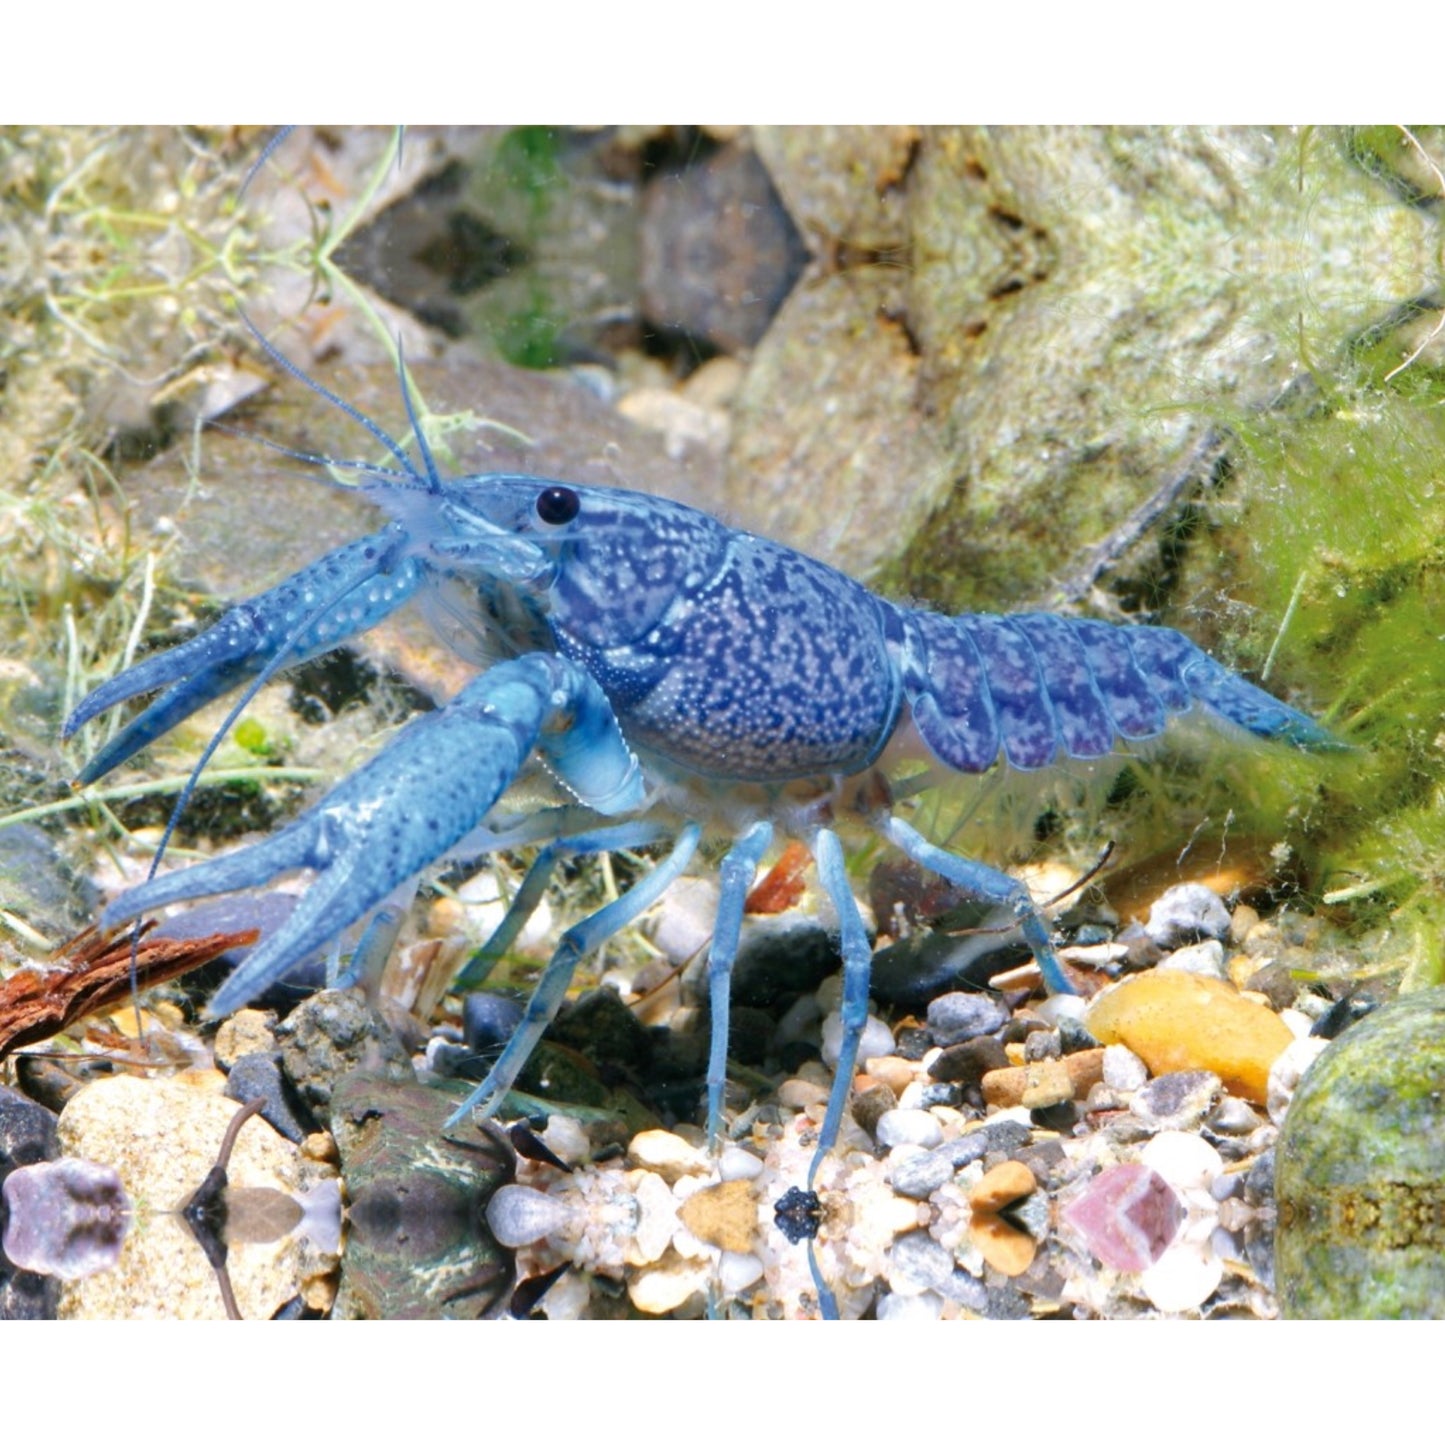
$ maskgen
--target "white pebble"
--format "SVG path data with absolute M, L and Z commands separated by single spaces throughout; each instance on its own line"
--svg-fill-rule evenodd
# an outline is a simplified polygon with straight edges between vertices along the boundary
M 1140 1152 L 1140 1161 L 1177 1190 L 1208 1189 L 1213 1181 L 1223 1170 L 1223 1161 L 1217 1150 L 1197 1135 L 1171 1130 L 1156 1134 Z
M 1281 1124 L 1296 1087 L 1309 1067 L 1329 1046 L 1330 1041 L 1322 1038 L 1307 1037 L 1293 1041 L 1276 1059 L 1270 1070 L 1267 1087 L 1267 1106 L 1270 1119 L 1277 1125 Z
M 1126 1046 L 1121 1044 L 1110 1044 L 1105 1049 L 1102 1067 L 1104 1084 L 1117 1093 L 1130 1093 L 1138 1089 L 1148 1080 L 1148 1070 L 1143 1061 Z
M 874 1135 L 880 1145 L 890 1148 L 903 1144 L 919 1145 L 926 1149 L 935 1147 L 943 1141 L 942 1127 L 931 1114 L 918 1110 L 892 1109 L 879 1116 Z
M 725 1295 L 736 1296 L 753 1286 L 764 1274 L 764 1263 L 755 1255 L 723 1250 L 720 1256 L 718 1267 L 718 1279 Z
M 1208 939 L 1203 941 L 1174 950 L 1156 966 L 1158 972 L 1171 971 L 1224 979 L 1226 975 L 1223 945 L 1216 939 Z
M 763 1161 L 747 1150 L 734 1146 L 729 1146 L 724 1149 L 718 1162 L 718 1173 L 722 1181 L 757 1178 L 763 1170 Z
M 877 1303 L 875 1317 L 879 1320 L 906 1321 L 934 1321 L 941 1317 L 945 1301 L 935 1291 L 927 1290 L 917 1295 L 907 1296 L 887 1292 Z
M 1055 994 L 1033 1006 L 1032 1011 L 1052 1027 L 1057 1027 L 1060 1022 L 1067 1018 L 1076 1021 L 1082 1021 L 1087 1008 L 1087 1001 L 1079 995 L 1063 994 Z
M 892 1031 L 879 1019 L 870 1014 L 863 1028 L 859 1046 L 857 1062 L 860 1067 L 872 1058 L 891 1055 L 894 1050 Z M 824 1021 L 822 1032 L 822 1058 L 831 1069 L 837 1066 L 844 1024 L 840 1012 L 832 1012 Z

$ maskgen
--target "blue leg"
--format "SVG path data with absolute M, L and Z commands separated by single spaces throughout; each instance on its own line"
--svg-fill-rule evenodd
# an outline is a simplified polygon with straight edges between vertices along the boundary
M 454 1128 L 474 1114 L 486 1117 L 493 1113 L 501 1104 L 563 1001 L 567 988 L 581 958 L 635 920 L 656 902 L 687 866 L 697 846 L 701 831 L 697 824 L 688 824 L 681 832 L 670 854 L 651 872 L 620 897 L 566 931 L 528 1003 L 523 1019 L 488 1076 L 446 1122 L 445 1128 Z
M 720 866 L 721 889 L 708 965 L 711 1030 L 707 1082 L 707 1132 L 710 1147 L 716 1149 L 720 1140 L 722 1108 L 729 1034 L 730 982 L 737 953 L 746 897 L 761 859 L 771 843 L 773 827 L 766 821 L 755 824 L 731 849 Z
M 905 822 L 889 817 L 880 824 L 880 830 L 911 859 L 982 899 L 1007 906 L 1012 911 L 1041 971 L 1049 993 L 1073 994 L 1075 990 L 1066 978 L 1053 950 L 1047 926 L 1026 887 L 1001 871 L 950 852 L 930 843 Z
M 871 966 L 871 946 L 847 877 L 843 853 L 837 835 L 825 827 L 816 833 L 812 848 L 821 881 L 838 917 L 843 964 L 842 1033 L 837 1070 L 819 1140 L 806 1183 L 810 1190 L 822 1159 L 834 1145 L 849 1098 L 862 1032 L 867 1020 L 868 988 Z
M 589 833 L 553 839 L 539 851 L 502 920 L 484 945 L 472 954 L 452 984 L 455 991 L 467 991 L 480 987 L 515 940 L 540 903 L 557 861 L 564 855 L 588 855 L 624 848 L 645 846 L 659 840 L 666 831 L 661 825 L 640 822 L 623 824 Z

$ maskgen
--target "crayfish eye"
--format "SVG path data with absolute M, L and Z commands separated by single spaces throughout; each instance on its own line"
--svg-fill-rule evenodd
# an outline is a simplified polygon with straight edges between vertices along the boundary
M 577 492 L 564 486 L 553 486 L 545 489 L 537 496 L 535 508 L 538 519 L 550 525 L 561 525 L 571 521 L 577 516 L 580 508 L 580 498 Z

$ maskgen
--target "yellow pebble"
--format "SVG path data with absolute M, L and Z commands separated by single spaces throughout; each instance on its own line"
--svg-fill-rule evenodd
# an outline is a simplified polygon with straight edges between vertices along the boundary
M 1219 979 L 1167 971 L 1148 973 L 1129 978 L 1096 997 L 1085 1016 L 1086 1027 L 1102 1044 L 1123 1043 L 1143 1059 L 1153 1075 L 1199 1068 L 1217 1073 L 1229 1091 L 1257 1103 L 1266 1103 L 1269 1069 L 1293 1038 L 1288 1026 L 1271 1010 L 1241 996 L 1233 986 Z

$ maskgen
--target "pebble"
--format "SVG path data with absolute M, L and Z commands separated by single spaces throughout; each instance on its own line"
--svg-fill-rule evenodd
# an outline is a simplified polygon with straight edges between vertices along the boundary
M 985 1100 L 989 1105 L 1002 1109 L 1020 1106 L 1030 1109 L 1044 1108 L 1076 1098 L 1085 1098 L 1094 1084 L 1101 1080 L 1104 1050 L 1099 1048 L 1036 1063 L 995 1070 L 985 1075 L 981 1083 Z
M 936 1042 L 945 1046 L 992 1033 L 1004 1026 L 1010 1019 L 1010 1011 L 1002 1001 L 983 993 L 950 992 L 935 999 L 927 1006 L 927 1024 Z
M 852 1104 L 852 1116 L 859 1126 L 876 1139 L 879 1120 L 887 1113 L 897 1108 L 898 1101 L 891 1088 L 883 1083 L 854 1093 Z M 779 1089 L 780 1099 L 783 1092 Z
M 995 1215 L 983 1214 L 974 1217 L 969 1230 L 970 1241 L 979 1251 L 990 1266 L 1008 1278 L 1015 1278 L 1025 1273 L 1033 1262 L 1038 1247 L 1031 1236 L 1017 1229 Z
M 944 1047 L 928 1067 L 929 1075 L 940 1082 L 954 1082 L 965 1088 L 976 1087 L 986 1073 L 1009 1066 L 1009 1059 L 1004 1046 L 991 1036 L 986 1035 Z
M 889 1181 L 895 1192 L 914 1199 L 926 1199 L 953 1178 L 955 1170 L 951 1161 L 935 1150 L 931 1151 L 900 1144 L 889 1157 Z
M 1147 1067 L 1137 1055 L 1123 1044 L 1111 1044 L 1105 1049 L 1102 1070 L 1102 1082 L 1119 1094 L 1129 1094 L 1143 1085 L 1148 1077 Z
M 889 1291 L 878 1300 L 874 1317 L 880 1321 L 925 1322 L 935 1321 L 941 1318 L 945 1302 L 943 1298 L 935 1292 L 927 1291 L 914 1295 L 901 1294 Z
M 646 1169 L 660 1176 L 671 1185 L 686 1176 L 705 1177 L 711 1171 L 711 1163 L 706 1153 L 670 1131 L 655 1129 L 638 1133 L 628 1146 L 628 1161 L 633 1167 Z
M 1156 966 L 1159 971 L 1183 972 L 1221 979 L 1227 978 L 1223 945 L 1216 939 L 1212 938 L 1174 950 Z
M 1036 1178 L 1027 1165 L 1015 1160 L 1008 1160 L 990 1169 L 971 1189 L 968 1196 L 971 1206 L 978 1212 L 993 1213 L 1033 1192 L 1037 1186 Z
M 248 1053 L 234 1061 L 225 1084 L 224 1096 L 242 1104 L 257 1098 L 263 1100 L 262 1117 L 285 1138 L 298 1145 L 316 1129 L 316 1123 L 304 1106 L 294 1107 L 280 1067 L 278 1055 L 273 1052 Z
M 901 1144 L 916 1144 L 928 1150 L 941 1144 L 943 1137 L 942 1127 L 933 1115 L 919 1110 L 891 1109 L 877 1120 L 876 1137 L 879 1144 L 890 1149 Z
M 888 1280 L 895 1294 L 915 1294 L 934 1289 L 942 1295 L 951 1283 L 955 1272 L 953 1256 L 926 1231 L 920 1229 L 898 1236 L 888 1256 Z
M 888 1026 L 875 1016 L 869 1015 L 863 1028 L 858 1049 L 857 1061 L 860 1067 L 872 1059 L 893 1054 L 893 1036 Z M 841 1012 L 830 1012 L 824 1020 L 822 1032 L 822 1058 L 831 1069 L 837 1064 L 843 1029 Z
M 916 1071 L 913 1063 L 894 1054 L 887 1054 L 868 1059 L 864 1071 L 871 1078 L 876 1079 L 890 1088 L 895 1095 L 900 1095 L 914 1080 Z
M 1222 1088 L 1221 1079 L 1210 1071 L 1195 1070 L 1162 1074 L 1148 1081 L 1133 1093 L 1129 1106 L 1132 1114 L 1158 1129 L 1183 1130 L 1196 1128 L 1215 1106 Z
M 1170 950 L 1205 938 L 1223 940 L 1230 930 L 1230 914 L 1216 893 L 1202 884 L 1190 883 L 1173 886 L 1152 903 L 1145 930 L 1151 940 L 1162 949 Z
M 334 1083 L 363 1064 L 370 1074 L 394 1082 L 411 1083 L 416 1077 L 410 1057 L 385 1019 L 367 1004 L 358 991 L 322 991 L 300 1002 L 277 1027 L 285 1071 L 308 1106 L 324 1111 L 329 1108 Z
M 69 1281 L 106 1269 L 117 1263 L 130 1221 L 130 1205 L 115 1169 L 75 1157 L 24 1165 L 5 1175 L 3 1193 L 6 1215 L 2 1252 L 16 1268 Z
M 1322 1038 L 1308 1037 L 1293 1040 L 1278 1056 L 1269 1072 L 1265 1102 L 1270 1119 L 1277 1127 L 1284 1119 L 1295 1092 L 1309 1067 L 1328 1049 L 1330 1041 Z
M 50 1111 L 16 1091 L 0 1086 L 0 1179 L 12 1169 L 58 1158 L 60 1150 L 55 1117 Z
M 241 1058 L 249 1054 L 274 1052 L 278 1046 L 273 1031 L 274 1015 L 256 1009 L 246 1008 L 225 1019 L 218 1028 L 213 1046 L 215 1061 L 222 1069 L 229 1069 Z
M 1141 1272 L 1161 1256 L 1177 1234 L 1186 1213 L 1176 1193 L 1157 1172 L 1136 1161 L 1115 1166 L 1099 1172 L 1061 1210 L 1061 1219 L 1081 1236 L 1091 1253 L 1107 1267 L 1130 1273 Z
M 1222 981 L 1191 974 L 1154 971 L 1129 978 L 1096 996 L 1086 1018 L 1091 1032 L 1104 1044 L 1124 1043 L 1156 1074 L 1203 1069 L 1218 1074 L 1230 1091 L 1259 1104 L 1265 1101 L 1270 1067 L 1293 1039 L 1289 1028 L 1271 1010 L 1240 996 L 1232 986 Z

